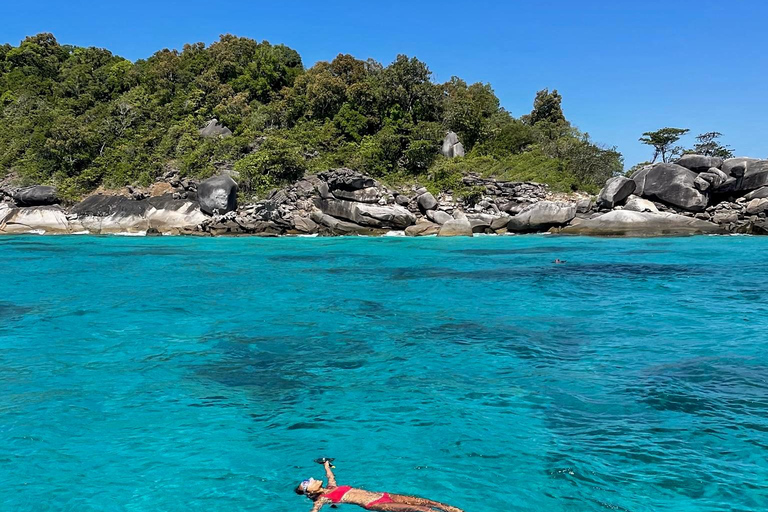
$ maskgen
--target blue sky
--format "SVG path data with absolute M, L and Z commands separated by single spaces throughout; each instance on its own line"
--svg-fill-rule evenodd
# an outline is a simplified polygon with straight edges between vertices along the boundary
M 619 146 L 628 167 L 650 157 L 650 150 L 636 141 L 643 132 L 666 126 L 690 128 L 693 133 L 719 130 L 738 155 L 768 157 L 768 39 L 765 34 L 768 17 L 768 3 L 763 0 L 569 1 L 399 1 L 378 2 L 326 1 L 146 1 L 116 2 L 83 0 L 76 2 L 37 0 L 3 6 L 0 41 L 17 44 L 23 37 L 40 32 L 53 32 L 61 43 L 104 47 L 133 60 L 146 57 L 163 48 L 181 48 L 186 42 L 213 42 L 224 32 L 287 45 L 299 51 L 306 66 L 345 53 L 389 63 L 400 52 L 427 62 L 439 82 L 456 75 L 468 81 L 491 82 L 504 107 L 517 117 L 530 111 L 535 92 L 543 88 L 558 89 L 564 98 L 564 111 L 569 120 L 600 143 Z

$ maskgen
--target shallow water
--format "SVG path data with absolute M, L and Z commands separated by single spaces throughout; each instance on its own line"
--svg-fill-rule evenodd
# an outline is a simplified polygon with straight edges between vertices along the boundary
M 240 239 L 41 237 L 0 237 L 0 510 L 159 511 L 309 510 L 312 504 L 291 492 L 298 480 L 323 473 L 311 460 L 321 455 L 336 456 L 340 483 L 380 490 L 424 495 L 473 511 L 761 511 L 768 508 L 768 238 L 714 237 L 609 240 L 539 236 L 462 239 Z

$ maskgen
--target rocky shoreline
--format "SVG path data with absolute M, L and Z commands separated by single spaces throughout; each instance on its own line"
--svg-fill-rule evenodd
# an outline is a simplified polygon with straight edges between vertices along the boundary
M 470 197 L 460 198 L 449 191 L 435 196 L 422 186 L 393 189 L 351 169 L 337 169 L 309 176 L 285 188 L 274 190 L 263 200 L 238 206 L 236 181 L 226 173 L 201 182 L 183 178 L 172 170 L 149 188 L 128 187 L 123 190 L 97 193 L 68 208 L 61 205 L 54 188 L 43 186 L 20 188 L 0 185 L 0 234 L 106 234 L 228 236 L 248 235 L 261 236 L 311 235 L 315 236 L 382 235 L 394 232 L 410 236 L 470 236 L 481 234 L 551 233 L 604 236 L 651 236 L 740 233 L 768 235 L 768 161 L 746 158 L 722 159 L 688 154 L 675 163 L 661 163 L 642 168 L 629 177 L 611 178 L 598 196 L 553 193 L 546 185 L 523 182 L 505 182 L 469 174 L 463 178 L 465 187 L 476 192 Z

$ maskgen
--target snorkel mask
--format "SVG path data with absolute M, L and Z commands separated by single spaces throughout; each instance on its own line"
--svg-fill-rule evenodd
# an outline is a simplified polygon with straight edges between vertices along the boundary
M 306 494 L 309 485 L 315 481 L 315 479 L 310 477 L 311 478 L 302 481 L 300 485 L 302 491 Z

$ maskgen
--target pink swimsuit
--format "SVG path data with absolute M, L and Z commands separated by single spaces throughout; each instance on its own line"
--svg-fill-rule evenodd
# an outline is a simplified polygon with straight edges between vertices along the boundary
M 321 497 L 328 499 L 335 504 L 341 503 L 344 496 L 353 488 L 349 486 L 338 486 L 330 492 L 323 495 Z M 369 509 L 372 505 L 388 503 L 392 503 L 394 502 L 388 493 L 383 493 L 382 497 L 369 503 L 364 508 Z
M 390 503 L 394 503 L 394 502 L 388 493 L 383 493 L 382 497 L 376 500 L 369 503 L 364 508 L 369 509 L 372 505 L 379 504 Z
M 341 503 L 341 501 L 346 494 L 348 492 L 353 488 L 349 486 L 339 486 L 334 489 L 330 492 L 326 494 L 322 495 L 322 497 L 331 500 L 332 503 L 336 504 Z

